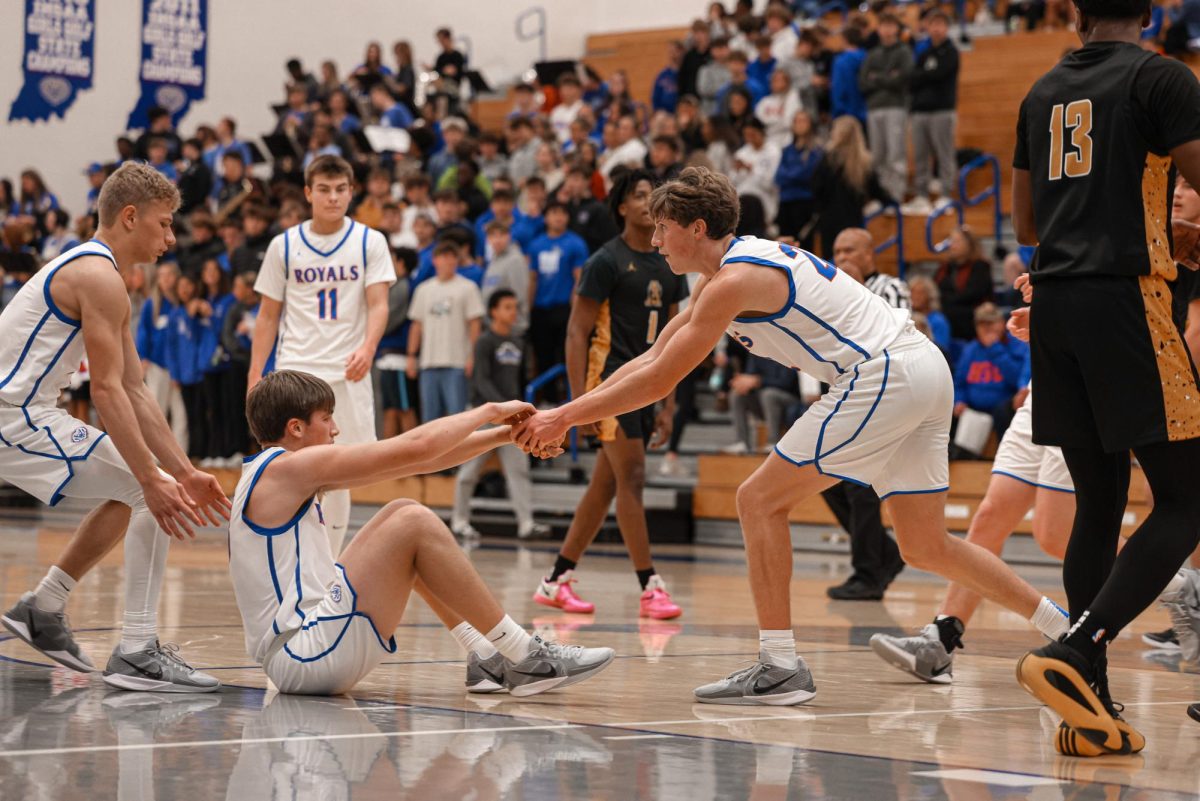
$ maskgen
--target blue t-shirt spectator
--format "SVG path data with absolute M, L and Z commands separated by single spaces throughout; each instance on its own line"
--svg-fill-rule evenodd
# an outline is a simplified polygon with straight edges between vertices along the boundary
M 405 105 L 397 103 L 382 113 L 380 119 L 380 125 L 384 127 L 399 128 L 407 129 L 412 125 L 414 121 L 411 113 Z
M 201 330 L 200 320 L 188 314 L 186 306 L 176 306 L 169 315 L 170 323 L 168 336 L 167 367 L 172 379 L 180 385 L 189 386 L 203 381 L 203 367 L 200 360 Z
M 457 272 L 461 276 L 470 280 L 480 287 L 482 286 L 484 272 L 484 268 L 478 264 L 471 263 L 464 266 L 460 266 Z
M 662 110 L 672 114 L 675 112 L 679 96 L 678 75 L 678 70 L 673 67 L 668 66 L 659 73 L 654 82 L 652 93 L 652 107 L 654 111 Z
M 752 81 L 756 81 L 759 85 L 769 87 L 771 76 L 777 64 L 777 59 L 773 57 L 765 60 L 757 59 L 750 62 L 747 66 L 747 76 Z
M 174 165 L 170 162 L 164 162 L 160 164 L 149 164 L 152 166 L 161 174 L 173 183 L 178 183 L 178 173 Z
M 542 235 L 545 230 L 542 218 L 525 215 L 514 209 L 512 225 L 510 227 L 510 235 L 512 239 L 520 248 L 523 253 L 528 253 L 533 240 Z M 476 242 L 475 253 L 477 257 L 488 259 L 485 227 L 488 223 L 495 219 L 495 214 L 490 208 L 479 217 L 475 225 Z
M 933 342 L 945 353 L 949 353 L 952 346 L 952 336 L 949 321 L 941 311 L 931 310 L 926 316 Z
M 528 252 L 531 270 L 536 271 L 538 277 L 536 294 L 532 306 L 536 309 L 570 304 L 575 285 L 575 270 L 581 270 L 588 258 L 588 249 L 583 239 L 571 231 L 567 231 L 555 238 L 544 234 L 533 241 Z
M 176 306 L 164 297 L 160 302 L 157 316 L 154 307 L 154 300 L 150 298 L 143 303 L 136 332 L 136 346 L 139 357 L 165 369 L 170 367 L 168 352 L 170 345 L 170 319 Z
M 1002 404 L 1010 400 L 1021 387 L 1020 381 L 1028 348 L 1024 343 L 1007 336 L 989 347 L 985 347 L 977 338 L 965 346 L 958 362 L 954 377 L 956 403 L 966 403 L 968 407 L 977 411 L 989 413 Z

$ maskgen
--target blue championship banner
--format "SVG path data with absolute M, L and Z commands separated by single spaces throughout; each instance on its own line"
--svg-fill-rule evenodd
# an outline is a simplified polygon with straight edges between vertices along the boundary
M 170 112 L 176 126 L 189 109 L 191 102 L 205 98 L 208 12 L 208 0 L 143 0 L 142 45 L 140 75 L 141 93 L 139 101 L 129 116 L 127 129 L 142 129 L 147 128 L 147 113 L 152 107 L 159 106 Z
M 94 40 L 95 0 L 25 0 L 23 73 L 24 81 L 23 87 L 11 107 L 8 120 L 48 121 L 52 114 L 62 118 L 73 103 L 79 91 L 92 88 Z

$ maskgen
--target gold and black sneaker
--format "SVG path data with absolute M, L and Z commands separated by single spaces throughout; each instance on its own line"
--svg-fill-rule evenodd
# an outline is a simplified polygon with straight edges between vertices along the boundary
M 1094 677 L 1094 669 L 1083 656 L 1065 644 L 1054 642 L 1028 653 L 1019 661 L 1016 673 L 1021 686 L 1060 715 L 1068 726 L 1080 737 L 1110 753 L 1127 754 L 1131 753 L 1131 743 L 1126 741 L 1116 721 L 1091 687 Z

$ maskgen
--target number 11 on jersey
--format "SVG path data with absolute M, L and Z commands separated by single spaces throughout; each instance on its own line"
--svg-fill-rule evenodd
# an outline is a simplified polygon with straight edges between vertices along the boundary
M 328 290 L 323 289 L 318 292 L 318 309 L 319 319 L 327 319 L 327 301 L 328 303 L 328 319 L 337 320 L 337 295 L 338 291 L 336 287 Z

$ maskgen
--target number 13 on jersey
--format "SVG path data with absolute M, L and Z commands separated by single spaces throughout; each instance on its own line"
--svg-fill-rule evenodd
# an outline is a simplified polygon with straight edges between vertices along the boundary
M 1082 99 L 1066 104 L 1057 104 L 1052 107 L 1050 122 L 1051 145 L 1049 159 L 1049 181 L 1061 180 L 1065 174 L 1069 178 L 1083 177 L 1091 173 L 1093 141 L 1090 134 L 1093 122 L 1093 107 L 1090 99 Z M 1074 150 L 1064 153 L 1064 128 L 1071 128 L 1071 146 Z
M 336 287 L 328 290 L 323 289 L 318 292 L 318 313 L 319 319 L 326 319 L 337 320 L 337 300 L 338 290 Z

